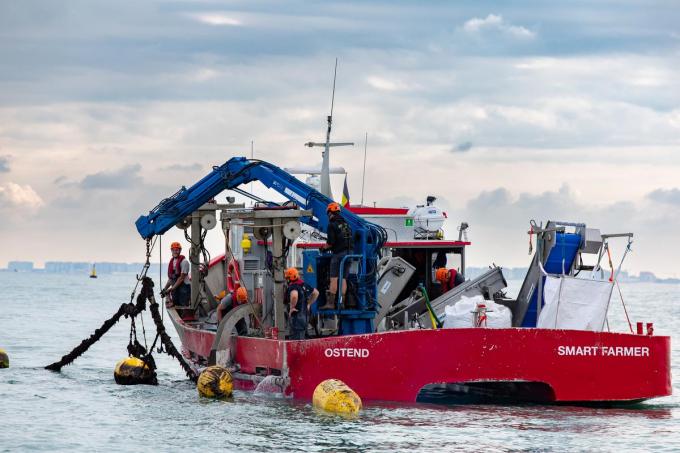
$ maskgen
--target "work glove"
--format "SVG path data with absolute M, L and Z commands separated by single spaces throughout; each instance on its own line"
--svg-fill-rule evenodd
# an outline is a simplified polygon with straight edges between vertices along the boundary
M 165 298 L 166 297 L 168 293 L 166 289 L 164 289 L 160 291 L 160 294 L 161 298 Z

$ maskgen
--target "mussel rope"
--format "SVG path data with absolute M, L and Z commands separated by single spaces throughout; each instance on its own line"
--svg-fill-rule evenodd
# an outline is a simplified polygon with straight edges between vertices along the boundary
M 136 276 L 136 283 L 131 295 L 129 303 L 121 305 L 117 312 L 110 318 L 103 323 L 101 327 L 94 332 L 90 337 L 84 340 L 69 353 L 63 356 L 60 360 L 45 367 L 46 369 L 54 371 L 60 371 L 62 367 L 68 365 L 84 353 L 116 324 L 123 316 L 132 318 L 130 338 L 130 342 L 128 345 L 128 351 L 140 349 L 132 342 L 132 336 L 134 329 L 134 317 L 145 309 L 145 304 L 146 298 L 140 293 L 137 297 L 136 304 L 132 303 L 135 298 L 135 294 L 140 282 L 145 278 L 150 265 L 149 260 L 153 246 L 150 239 L 146 239 L 146 261 L 142 269 L 141 276 Z M 135 343 L 137 343 L 135 335 Z
M 176 358 L 188 376 L 193 382 L 197 382 L 197 374 L 176 349 L 165 329 L 153 291 L 154 285 L 152 279 L 146 276 L 150 265 L 149 260 L 152 247 L 147 239 L 147 259 L 143 269 L 141 277 L 137 275 L 137 281 L 130 302 L 122 304 L 116 313 L 102 324 L 90 337 L 84 340 L 69 353 L 65 355 L 58 361 L 46 366 L 45 369 L 53 371 L 60 371 L 62 367 L 70 364 L 83 354 L 118 322 L 122 316 L 131 317 L 131 332 L 130 342 L 127 347 L 129 354 L 139 358 L 155 372 L 156 366 L 151 353 L 156 342 L 160 338 L 167 354 Z M 135 331 L 134 318 L 145 309 L 147 299 L 150 303 L 150 311 L 157 329 L 157 335 L 152 347 L 148 350 L 138 342 L 135 334 L 133 343 L 132 338 Z M 131 303 L 137 288 L 141 281 L 142 288 L 137 296 L 135 304 Z
M 175 347 L 165 329 L 159 310 L 159 306 L 155 299 L 151 299 L 149 309 L 157 329 L 157 337 L 160 337 L 161 343 L 164 347 L 167 354 L 177 359 L 180 365 L 190 380 L 197 383 L 198 377 L 196 372 L 187 362 L 180 352 Z
M 63 356 L 60 360 L 45 367 L 46 369 L 54 371 L 60 371 L 62 367 L 70 364 L 77 358 L 83 354 L 106 333 L 119 321 L 121 317 L 135 316 L 141 311 L 137 305 L 132 303 L 124 303 L 113 316 L 104 322 L 100 328 L 96 330 L 90 337 L 84 340 L 69 353 Z
M 136 328 L 135 317 L 131 317 L 130 338 L 127 348 L 129 355 L 142 359 L 145 364 L 149 365 L 154 372 L 154 385 L 155 383 L 155 364 L 150 354 L 151 350 L 148 348 L 143 315 L 139 315 L 142 325 L 142 333 L 144 341 L 143 347 L 138 341 Z M 142 296 L 144 303 L 148 298 L 147 294 L 148 288 L 144 288 L 146 276 L 150 267 L 150 260 L 153 249 L 161 236 L 156 236 L 152 244 L 149 238 L 146 241 L 146 257 L 141 274 L 136 276 L 137 282 L 131 296 L 131 300 L 133 299 L 140 282 L 142 282 L 142 289 L 138 298 Z M 139 313 L 145 309 L 145 305 L 143 305 Z M 153 292 L 153 282 L 151 285 L 151 292 Z
M 162 236 L 158 236 L 159 246 L 159 287 L 163 289 L 162 274 L 163 269 L 162 256 Z M 163 353 L 167 352 L 163 349 L 163 345 L 161 344 L 156 351 L 159 353 Z M 161 311 L 161 324 L 164 320 L 164 311 Z M 156 341 L 154 339 L 154 346 Z M 153 344 L 151 350 L 149 351 L 153 350 Z M 156 339 L 159 337 L 157 335 Z

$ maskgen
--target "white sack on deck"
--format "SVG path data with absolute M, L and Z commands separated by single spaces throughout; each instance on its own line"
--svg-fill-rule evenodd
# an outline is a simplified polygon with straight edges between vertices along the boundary
M 506 307 L 484 299 L 480 294 L 479 296 L 469 297 L 464 296 L 454 305 L 445 307 L 445 317 L 443 323 L 443 328 L 469 328 L 474 327 L 474 313 L 478 303 L 486 305 L 487 309 L 487 328 L 510 328 L 512 325 L 512 315 L 510 309 Z
M 537 326 L 539 328 L 602 331 L 604 324 L 613 287 L 613 283 L 606 281 L 578 279 L 571 277 L 556 277 L 548 276 L 545 281 L 544 288 L 544 295 L 545 305 L 541 310 Z

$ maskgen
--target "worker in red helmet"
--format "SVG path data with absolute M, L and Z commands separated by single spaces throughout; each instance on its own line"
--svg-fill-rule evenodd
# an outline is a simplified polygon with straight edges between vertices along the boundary
M 441 267 L 436 270 L 435 276 L 436 280 L 440 282 L 441 286 L 441 294 L 442 294 L 465 282 L 464 277 L 455 269 L 448 269 Z
M 348 224 L 340 214 L 341 208 L 338 203 L 332 202 L 327 207 L 327 214 L 329 219 L 327 233 L 327 242 L 321 249 L 332 253 L 329 272 L 330 281 L 328 291 L 326 295 L 326 304 L 318 309 L 323 310 L 334 309 L 336 306 L 340 266 L 344 257 L 352 251 L 353 247 L 353 243 L 352 232 Z M 347 284 L 346 278 L 349 266 L 349 261 L 345 259 L 341 289 L 341 293 L 344 298 L 346 292 Z
M 215 298 L 219 303 L 216 309 L 218 325 L 229 312 L 238 305 L 247 304 L 249 298 L 247 289 L 240 285 L 235 291 L 229 292 L 225 290 L 216 295 Z M 238 335 L 246 335 L 248 332 L 247 323 L 242 319 L 236 323 L 236 327 Z
M 300 277 L 298 270 L 294 266 L 285 270 L 284 277 L 287 283 L 287 287 L 284 297 L 284 304 L 288 306 L 289 323 L 289 339 L 296 340 L 304 340 L 306 336 L 310 307 L 316 300 L 319 294 L 318 290 L 305 283 Z
M 168 265 L 168 280 L 165 286 L 161 292 L 161 297 L 169 296 L 165 306 L 171 307 L 174 306 L 189 306 L 191 294 L 190 283 L 188 275 L 190 271 L 190 265 L 185 256 L 181 254 L 182 247 L 179 242 L 173 242 L 170 246 L 172 257 Z

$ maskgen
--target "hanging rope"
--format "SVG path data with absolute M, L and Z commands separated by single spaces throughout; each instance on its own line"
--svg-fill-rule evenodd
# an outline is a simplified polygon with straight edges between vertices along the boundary
M 110 318 L 104 322 L 100 328 L 96 330 L 90 337 L 84 340 L 69 353 L 63 356 L 60 360 L 45 367 L 46 369 L 59 372 L 62 367 L 70 364 L 83 354 L 95 343 L 100 339 L 119 321 L 121 317 L 134 317 L 141 311 L 137 305 L 130 303 L 126 303 L 121 305 L 117 312 Z
M 607 243 L 605 247 L 607 252 L 610 269 L 611 273 L 609 278 L 609 282 L 613 282 L 614 280 L 614 267 L 611 255 L 610 249 L 608 243 Z
M 159 287 L 162 288 L 164 287 L 162 281 L 162 272 L 163 268 L 162 257 L 162 236 L 159 236 L 158 241 L 159 239 Z M 155 350 L 159 353 L 166 353 L 163 347 L 163 343 Z M 161 311 L 161 325 L 164 321 L 164 311 Z M 158 339 L 158 335 L 157 335 L 153 345 L 152 344 L 151 350 L 153 350 L 155 344 L 157 339 Z
M 146 308 L 145 304 L 148 297 L 147 293 L 148 289 L 144 287 L 144 282 L 150 266 L 150 260 L 152 251 L 159 237 L 157 237 L 152 244 L 149 238 L 146 241 L 146 255 L 145 262 L 143 266 L 141 274 L 136 276 L 137 282 L 131 296 L 133 299 L 140 282 L 142 282 L 142 289 L 137 297 L 138 302 L 142 304 L 139 312 L 142 325 L 142 333 L 144 341 L 144 347 L 138 342 L 136 326 L 134 317 L 131 318 L 130 339 L 127 348 L 129 355 L 135 357 L 142 359 L 153 370 L 155 376 L 155 364 L 150 356 L 150 351 L 148 347 L 143 317 L 140 313 Z
M 166 353 L 176 358 L 190 379 L 195 382 L 197 381 L 197 374 L 175 347 L 165 329 L 162 316 L 160 312 L 153 292 L 154 284 L 151 278 L 146 275 L 150 266 L 150 257 L 153 246 L 148 239 L 146 245 L 146 260 L 141 274 L 136 276 L 137 282 L 133 291 L 130 302 L 122 304 L 114 315 L 108 319 L 91 335 L 58 361 L 44 367 L 52 371 L 60 371 L 62 367 L 71 364 L 101 338 L 123 317 L 130 317 L 131 323 L 129 342 L 127 349 L 129 354 L 140 359 L 155 373 L 156 365 L 152 355 L 153 348 L 159 338 Z M 157 333 L 151 348 L 147 350 L 146 337 L 144 346 L 137 340 L 135 318 L 145 310 L 147 300 L 150 304 L 150 311 L 156 327 Z M 134 304 L 135 292 L 141 282 L 142 286 Z M 142 332 L 145 336 L 144 326 Z
M 122 304 L 114 315 L 103 323 L 101 327 L 94 332 L 90 337 L 84 340 L 69 353 L 63 356 L 60 360 L 45 367 L 46 369 L 59 372 L 62 367 L 70 364 L 83 354 L 118 322 L 122 316 L 130 317 L 131 321 L 131 328 L 130 341 L 128 347 L 128 351 L 132 350 L 139 353 L 139 343 L 133 340 L 133 333 L 135 333 L 134 317 L 138 315 L 141 311 L 145 309 L 146 298 L 138 296 L 135 304 L 132 303 L 135 298 L 135 294 L 141 280 L 145 277 L 149 267 L 149 259 L 152 247 L 150 239 L 146 239 L 146 260 L 141 273 L 142 277 L 137 276 L 136 283 L 131 295 L 129 303 Z
M 195 370 L 189 365 L 185 359 L 173 344 L 171 339 L 165 330 L 159 311 L 159 306 L 155 299 L 151 301 L 149 309 L 153 320 L 154 320 L 157 330 L 157 339 L 160 338 L 161 342 L 165 349 L 165 353 L 177 359 L 180 365 L 190 380 L 197 383 L 198 376 Z
M 615 274 L 615 272 L 608 241 L 606 242 L 604 248 L 606 251 L 611 272 L 609 279 L 609 282 L 613 282 L 617 289 L 623 307 L 627 322 L 629 327 L 630 333 L 634 333 L 632 325 L 622 293 L 618 280 L 618 274 L 625 259 L 627 255 L 631 250 L 631 245 L 632 241 L 630 235 L 628 238 L 628 243 L 626 244 L 626 248 L 622 256 L 618 269 Z
M 631 333 L 634 333 L 631 321 L 628 314 L 626 305 L 617 279 L 615 283 L 616 286 L 621 300 L 624 311 L 629 327 Z

